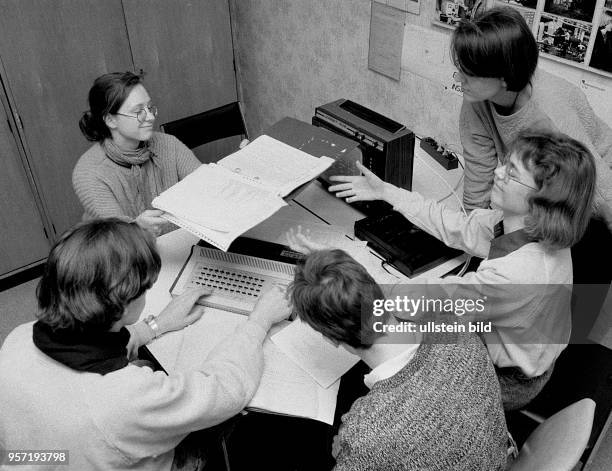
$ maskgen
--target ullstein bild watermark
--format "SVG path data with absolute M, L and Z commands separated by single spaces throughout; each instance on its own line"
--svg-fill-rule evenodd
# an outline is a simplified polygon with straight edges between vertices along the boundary
M 448 313 L 462 316 L 466 314 L 481 313 L 485 311 L 485 304 L 486 298 L 468 299 L 434 299 L 423 296 L 416 298 L 405 296 L 397 296 L 391 299 L 377 299 L 372 302 L 372 315 L 379 318 L 388 312 L 396 317 L 408 316 L 412 318 L 428 314 Z M 492 325 L 490 321 L 470 321 L 466 323 L 446 320 L 442 322 L 432 320 L 418 323 L 411 321 L 400 321 L 398 318 L 398 322 L 390 323 L 378 320 L 374 320 L 372 324 L 373 331 L 377 333 L 400 333 L 404 332 L 413 333 L 461 333 L 465 332 L 482 333 L 492 333 Z
M 454 334 L 473 332 L 483 337 L 487 344 L 498 343 L 524 345 L 576 344 L 605 341 L 612 338 L 612 296 L 609 292 L 609 285 L 533 284 L 465 284 L 449 283 L 379 285 L 383 294 L 374 299 L 363 300 L 362 311 L 362 321 L 371 334 L 379 336 L 389 334 L 383 341 L 392 343 L 417 341 L 401 334 L 430 333 L 435 335 L 426 335 L 418 342 L 454 342 Z

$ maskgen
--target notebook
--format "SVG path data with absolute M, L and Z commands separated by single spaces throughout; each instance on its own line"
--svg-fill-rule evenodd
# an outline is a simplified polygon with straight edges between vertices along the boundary
M 327 157 L 314 157 L 268 136 L 264 135 L 252 141 L 249 145 L 214 164 L 205 164 L 154 199 L 152 206 L 165 212 L 162 217 L 175 224 L 186 229 L 216 247 L 226 251 L 235 238 L 269 217 L 286 204 L 282 198 L 301 185 L 315 178 L 335 161 Z

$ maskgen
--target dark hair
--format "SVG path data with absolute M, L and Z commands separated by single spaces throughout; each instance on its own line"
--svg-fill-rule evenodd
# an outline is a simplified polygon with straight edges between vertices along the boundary
M 582 238 L 590 219 L 596 180 L 596 171 L 594 157 L 582 143 L 562 133 L 523 131 L 511 145 L 510 152 L 514 152 L 526 168 L 530 170 L 538 189 L 529 199 L 529 214 L 526 219 L 526 231 L 529 235 L 553 248 L 571 247 Z
M 134 86 L 141 83 L 141 78 L 137 75 L 128 71 L 126 72 L 117 72 L 105 74 L 97 78 L 90 90 L 88 96 L 89 110 L 84 113 L 79 122 L 79 126 L 81 131 L 86 138 L 91 141 L 100 141 L 112 136 L 104 121 L 106 115 L 116 113 L 128 96 Z
M 308 257 L 302 265 L 298 266 L 290 291 L 294 308 L 300 318 L 326 337 L 337 342 L 346 344 L 356 348 L 369 348 L 380 334 L 373 331 L 372 324 L 372 308 L 374 299 L 383 299 L 383 294 L 380 288 L 364 267 L 343 251 L 338 249 L 315 252 Z M 380 321 L 387 321 L 382 316 Z
M 151 234 L 134 223 L 129 223 L 116 218 L 85 221 L 61 236 L 51 250 L 41 279 L 37 288 L 37 295 L 39 308 L 38 319 L 54 329 L 65 329 L 78 332 L 87 331 L 108 331 L 116 321 L 121 318 L 128 303 L 142 295 L 155 282 L 162 264 L 156 248 L 156 242 Z
M 538 49 L 536 41 L 529 27 L 519 12 L 509 7 L 498 7 L 486 11 L 472 21 L 462 19 L 453 33 L 451 41 L 451 53 L 455 66 L 461 71 L 470 76 L 503 78 L 509 91 L 519 91 L 527 86 L 536 69 L 538 58 Z

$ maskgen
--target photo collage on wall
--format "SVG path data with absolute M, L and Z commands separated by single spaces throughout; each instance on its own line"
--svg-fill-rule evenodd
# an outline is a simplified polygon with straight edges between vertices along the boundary
M 612 0 L 605 0 L 601 2 L 597 0 L 437 0 L 436 20 L 454 27 L 462 19 L 471 19 L 491 6 L 509 6 L 520 12 L 534 33 L 540 52 L 576 64 L 612 73 Z
M 535 9 L 539 0 L 518 0 L 520 1 L 512 0 L 496 0 L 494 6 L 511 6 L 518 10 L 522 15 L 525 19 L 530 28 L 533 30 L 533 26 L 535 19 Z
M 538 0 L 495 0 L 495 4 L 512 6 L 522 13 L 535 34 L 538 45 L 541 52 L 573 62 L 606 71 L 612 73 L 612 0 L 606 0 L 600 12 L 596 11 L 597 0 L 546 0 L 538 2 Z M 594 41 L 590 58 L 587 57 L 590 41 Z M 534 29 L 534 22 L 537 17 L 538 24 Z
M 589 65 L 591 67 L 603 70 L 612 73 L 612 0 L 606 0 L 603 7 L 595 34 L 595 39 Z
M 484 10 L 486 6 L 486 0 L 437 0 L 436 11 L 437 19 L 441 22 L 449 25 L 454 26 L 462 19 L 471 19 Z

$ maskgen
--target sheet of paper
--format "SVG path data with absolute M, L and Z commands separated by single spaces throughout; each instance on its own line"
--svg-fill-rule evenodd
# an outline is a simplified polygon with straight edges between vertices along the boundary
M 234 239 L 252 227 L 270 216 L 287 203 L 258 186 L 241 180 L 225 169 L 215 165 L 203 165 L 190 175 L 155 198 L 152 203 L 153 207 L 160 209 L 168 213 L 167 219 L 189 230 L 222 250 L 226 250 Z
M 370 69 L 399 81 L 401 70 L 401 64 L 404 30 L 404 26 L 406 22 L 406 12 L 378 2 L 374 0 L 371 4 L 371 14 L 368 65 Z
M 262 135 L 240 150 L 220 160 L 219 165 L 256 183 L 261 185 L 278 196 L 283 197 L 302 184 L 314 178 L 324 171 L 333 164 L 334 160 L 325 156 L 318 158 L 304 152 L 266 135 Z
M 335 410 L 339 383 L 324 389 L 279 349 L 268 337 L 264 343 L 264 368 L 261 382 L 248 407 L 277 413 L 309 418 L 332 424 Z M 195 371 L 218 344 L 233 333 L 238 324 L 246 320 L 245 316 L 215 309 L 207 308 L 205 314 L 200 320 L 180 331 L 167 334 L 154 341 L 149 348 L 168 373 Z M 280 331 L 290 323 L 274 326 L 270 335 Z
M 271 337 L 273 343 L 277 345 L 280 350 L 298 365 L 316 381 L 322 388 L 328 388 L 334 383 L 355 364 L 359 361 L 359 357 L 349 352 L 342 347 L 334 345 L 321 334 L 313 329 L 307 324 L 297 319 L 288 326 Z
M 306 372 L 301 369 L 272 342 L 268 336 L 264 344 L 264 370 L 259 388 L 247 408 L 255 409 L 268 410 L 288 415 L 311 418 L 332 425 L 334 416 L 339 385 L 339 380 L 325 389 L 316 383 Z

